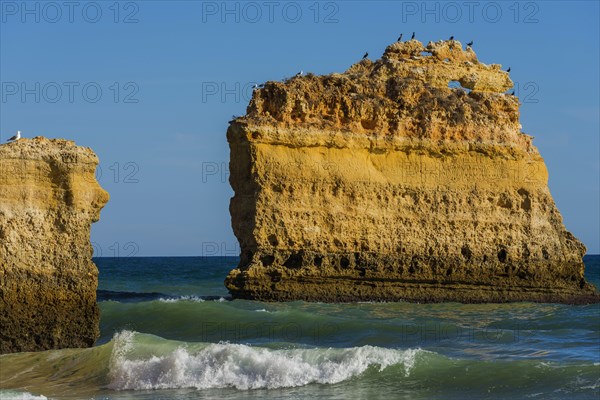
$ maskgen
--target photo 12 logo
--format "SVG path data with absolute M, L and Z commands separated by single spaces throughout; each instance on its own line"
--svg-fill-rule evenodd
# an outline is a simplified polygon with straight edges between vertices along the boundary
M 514 82 L 514 95 L 518 97 L 520 102 L 523 104 L 537 104 L 540 100 L 538 96 L 540 88 L 537 82 L 529 81 L 527 82 Z
M 97 182 L 101 184 L 111 183 L 116 184 L 136 184 L 140 182 L 140 175 L 139 177 L 140 168 L 138 162 L 130 161 L 122 162 L 116 161 L 108 165 L 98 165 L 94 170 L 90 170 L 86 164 L 82 165 L 83 175 L 86 182 L 93 183 Z M 76 163 L 76 159 L 69 162 Z
M 130 104 L 136 104 L 140 101 L 137 96 L 139 92 L 139 85 L 134 82 L 102 84 L 97 82 L 78 82 L 74 81 L 62 82 L 29 82 L 3 81 L 0 85 L 0 98 L 2 103 L 18 102 L 23 103 L 77 103 L 81 102 L 93 104 L 101 102 L 108 102 Z
M 231 341 L 236 342 L 246 342 L 251 339 L 260 338 L 269 342 L 295 342 L 303 339 L 304 340 L 314 344 L 323 343 L 330 343 L 340 332 L 342 328 L 339 324 L 316 322 L 300 323 L 291 321 L 287 322 L 260 321 L 254 322 L 241 322 L 237 321 L 219 322 L 203 321 L 200 327 L 199 332 L 202 341 L 209 342 Z M 269 315 L 266 309 L 256 310 L 265 313 L 264 315 Z
M 297 23 L 303 21 L 315 23 L 321 23 L 330 24 L 339 22 L 339 16 L 340 6 L 338 2 L 329 1 L 327 2 L 292 2 L 266 1 L 262 2 L 250 1 L 203 1 L 201 7 L 202 23 L 276 23 L 280 22 L 287 23 Z
M 238 257 L 241 252 L 239 244 L 237 241 L 233 243 L 219 242 L 211 241 L 201 242 L 201 257 Z
M 129 241 L 122 243 L 117 241 L 110 243 L 105 243 L 107 244 L 92 241 L 91 243 L 93 250 L 93 257 L 111 257 L 115 258 L 126 257 L 133 257 L 139 254 L 140 248 L 139 244 L 134 241 Z
M 242 82 L 206 81 L 201 83 L 201 93 L 202 103 L 216 102 L 227 103 L 248 103 L 252 97 L 253 91 L 263 85 L 257 82 Z
M 221 183 L 227 183 L 230 174 L 229 169 L 229 163 L 225 161 L 206 161 L 201 163 L 201 179 L 202 183 L 207 183 L 210 181 L 217 181 Z
M 540 7 L 538 3 L 531 1 L 527 2 L 515 1 L 500 2 L 496 1 L 489 2 L 469 1 L 460 2 L 454 1 L 403 1 L 401 4 L 401 19 L 402 23 L 420 22 L 423 23 L 453 23 L 464 22 L 473 23 L 478 22 L 497 23 L 503 20 L 509 20 L 515 23 L 520 23 L 531 24 L 539 22 L 538 16 L 539 16 Z
M 4 1 L 0 2 L 0 21 L 5 24 L 10 23 L 44 23 L 48 24 L 65 23 L 83 23 L 94 24 L 104 21 L 115 23 L 134 24 L 139 22 L 138 16 L 140 9 L 139 3 L 132 1 L 88 1 L 84 2 L 76 1 Z
M 439 342 L 469 342 L 492 343 L 515 343 L 521 340 L 521 332 L 522 328 L 518 323 L 503 329 L 499 329 L 487 327 L 468 327 L 449 323 L 431 322 L 426 323 L 411 325 L 401 325 L 399 328 L 399 339 L 404 342 L 412 343 L 417 342 L 421 344 Z

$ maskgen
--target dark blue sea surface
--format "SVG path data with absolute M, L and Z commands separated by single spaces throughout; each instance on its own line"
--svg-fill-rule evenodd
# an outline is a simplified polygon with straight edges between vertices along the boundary
M 230 299 L 223 283 L 225 276 L 237 263 L 237 258 L 164 257 L 160 258 L 95 258 L 100 272 L 98 294 L 101 313 L 101 335 L 95 348 L 14 354 L 1 357 L 0 398 L 47 398 L 178 399 L 314 398 L 319 399 L 508 399 L 525 398 L 548 399 L 600 399 L 600 305 L 575 306 L 537 303 L 477 304 L 352 303 L 332 304 L 299 302 L 273 303 Z M 598 287 L 600 283 L 600 256 L 585 256 L 586 278 Z

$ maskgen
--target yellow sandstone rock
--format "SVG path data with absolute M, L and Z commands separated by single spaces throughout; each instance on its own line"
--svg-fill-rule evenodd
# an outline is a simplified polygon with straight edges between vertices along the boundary
M 37 137 L 0 145 L 0 353 L 41 350 L 68 347 L 85 347 L 93 345 L 99 334 L 99 312 L 96 302 L 97 270 L 91 259 L 93 251 L 90 241 L 90 225 L 99 219 L 100 211 L 110 197 L 96 182 L 95 173 L 98 159 L 91 149 L 77 146 L 71 141 Z
M 389 45 L 380 61 L 362 60 L 341 74 L 296 76 L 283 82 L 270 82 L 255 91 L 246 115 L 231 122 L 227 135 L 231 150 L 230 181 L 235 193 L 230 205 L 233 230 L 241 245 L 241 264 L 227 276 L 226 285 L 234 297 L 267 300 L 353 301 L 380 300 L 487 302 L 524 301 L 581 303 L 599 302 L 598 292 L 583 279 L 585 247 L 564 226 L 549 191 L 547 169 L 530 136 L 520 131 L 518 98 L 504 93 L 513 86 L 508 74 L 497 65 L 481 64 L 472 49 L 463 50 L 459 41 L 442 41 L 425 46 L 413 40 Z M 451 81 L 459 82 L 462 87 L 449 88 Z

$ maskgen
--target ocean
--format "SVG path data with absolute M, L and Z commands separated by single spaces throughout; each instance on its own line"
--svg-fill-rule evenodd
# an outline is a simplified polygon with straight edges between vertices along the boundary
M 526 303 L 465 305 L 456 303 L 435 304 L 391 303 L 353 303 L 331 304 L 298 302 L 272 303 L 230 299 L 223 283 L 226 273 L 237 264 L 237 258 L 163 257 L 159 258 L 98 258 L 94 260 L 100 271 L 98 297 L 101 314 L 101 336 L 93 348 L 10 354 L 0 357 L 0 399 L 306 399 L 600 399 L 600 305 L 578 306 Z M 586 278 L 600 288 L 600 256 L 585 256 Z

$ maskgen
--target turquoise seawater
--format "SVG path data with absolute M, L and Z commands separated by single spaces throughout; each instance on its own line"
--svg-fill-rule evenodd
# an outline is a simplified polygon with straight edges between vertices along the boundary
M 237 258 L 95 258 L 100 272 L 98 296 L 101 312 L 101 336 L 94 348 L 12 354 L 0 357 L 0 399 L 251 399 L 255 398 L 320 399 L 600 399 L 600 305 L 577 306 L 525 303 L 466 305 L 461 304 L 363 303 L 328 304 L 299 302 L 273 303 L 229 299 L 222 282 L 228 271 L 237 264 Z M 600 256 L 586 256 L 586 278 L 600 287 Z

